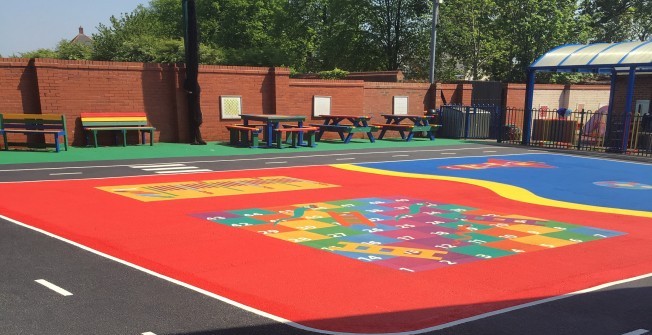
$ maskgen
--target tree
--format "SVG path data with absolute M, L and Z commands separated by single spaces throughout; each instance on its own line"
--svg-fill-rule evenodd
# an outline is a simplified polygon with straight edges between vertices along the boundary
M 478 80 L 488 75 L 488 64 L 496 57 L 501 54 L 500 50 L 499 37 L 494 32 L 496 28 L 499 10 L 494 0 L 454 0 L 445 2 L 442 6 L 441 35 L 442 43 L 450 57 L 455 60 L 458 67 L 459 75 L 472 80 Z
M 580 20 L 576 20 L 578 11 L 576 0 L 551 0 L 547 1 L 531 0 L 496 0 L 498 11 L 494 33 L 499 44 L 496 51 L 498 57 L 494 57 L 488 67 L 493 79 L 516 82 L 523 82 L 529 65 L 546 52 L 557 46 L 572 43 L 585 43 L 585 28 Z
M 594 32 L 594 40 L 600 42 L 618 42 L 632 40 L 646 41 L 652 36 L 652 1 L 648 0 L 583 0 L 581 7 L 582 12 L 591 18 L 590 25 Z

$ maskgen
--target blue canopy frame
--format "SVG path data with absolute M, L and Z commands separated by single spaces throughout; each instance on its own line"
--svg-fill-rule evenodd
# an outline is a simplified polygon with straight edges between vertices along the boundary
M 531 136 L 532 110 L 534 95 L 536 71 L 577 72 L 611 74 L 611 88 L 607 124 L 611 124 L 613 109 L 614 96 L 617 74 L 622 73 L 628 73 L 628 79 L 625 110 L 626 124 L 631 120 L 636 72 L 652 72 L 652 40 L 639 42 L 602 43 L 584 45 L 572 44 L 559 46 L 546 53 L 529 66 L 527 70 L 527 80 L 522 145 L 529 145 Z M 625 126 L 622 147 L 626 149 L 629 128 Z

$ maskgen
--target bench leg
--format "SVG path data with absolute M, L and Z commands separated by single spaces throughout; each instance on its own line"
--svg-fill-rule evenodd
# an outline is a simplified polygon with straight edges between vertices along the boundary
M 315 136 L 315 132 L 313 131 L 309 131 L 307 135 L 308 135 L 308 143 L 307 145 L 311 147 L 315 147 L 316 145 Z
M 236 129 L 230 129 L 230 138 L 229 143 L 234 146 L 238 144 L 239 135 L 239 131 Z
M 55 146 L 55 150 L 57 153 L 60 152 L 60 151 L 59 135 L 58 134 L 54 134 Z
M 282 133 L 277 133 L 276 136 L 276 144 L 279 149 L 282 149 L 282 141 L 283 143 Z
M 413 139 L 414 133 L 415 132 L 409 132 L 408 136 L 407 137 L 406 141 L 409 141 Z
M 387 129 L 384 129 L 384 127 L 381 131 L 381 132 L 378 137 L 378 139 L 381 139 L 382 140 L 385 134 Z
M 8 150 L 8 145 L 7 134 L 4 132 L 2 133 L 3 137 L 4 146 L 3 150 L 8 151 L 9 149 Z
M 344 143 L 349 143 L 352 137 L 353 137 L 353 133 L 348 133 L 348 136 L 347 134 L 346 138 L 343 139 Z
M 64 145 L 64 150 L 67 151 L 68 151 L 68 139 L 67 134 L 64 133 L 63 135 Z
M 371 132 L 367 132 L 367 135 L 371 143 L 374 143 L 375 141 L 375 139 L 372 133 Z
M 126 147 L 127 145 L 126 135 L 127 131 L 123 129 L 124 130 L 121 130 L 123 140 L 122 144 L 123 142 L 123 147 Z
M 94 130 L 91 132 L 93 133 L 94 143 L 94 147 L 96 148 L 98 147 L 97 132 L 98 131 Z
M 297 143 L 299 132 L 292 132 L 292 136 L 291 134 L 292 140 L 291 147 L 295 148 L 297 147 Z
M 251 134 L 250 148 L 258 148 L 259 144 L 259 137 L 258 139 L 259 133 L 257 132 L 252 131 Z
M 150 136 L 150 146 L 153 146 L 153 140 L 154 132 L 153 130 L 149 130 Z

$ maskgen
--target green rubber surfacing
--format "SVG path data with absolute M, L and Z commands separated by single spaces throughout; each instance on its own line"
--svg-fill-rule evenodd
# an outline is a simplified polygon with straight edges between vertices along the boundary
M 91 147 L 69 147 L 68 151 L 57 153 L 52 150 L 31 150 L 24 148 L 10 147 L 9 151 L 0 150 L 0 165 L 9 164 L 44 163 L 96 161 L 144 159 L 187 157 L 222 157 L 276 153 L 280 155 L 297 152 L 314 152 L 368 149 L 422 148 L 465 144 L 464 140 L 444 139 L 437 139 L 433 141 L 423 138 L 416 138 L 408 143 L 399 139 L 390 139 L 378 140 L 374 143 L 370 143 L 367 139 L 352 139 L 350 143 L 346 144 L 339 140 L 325 140 L 317 143 L 317 147 L 286 148 L 282 149 L 272 148 L 251 148 L 230 146 L 227 142 L 211 142 L 206 145 L 193 145 L 182 143 L 155 143 L 153 147 L 148 145 L 108 146 L 95 148 Z

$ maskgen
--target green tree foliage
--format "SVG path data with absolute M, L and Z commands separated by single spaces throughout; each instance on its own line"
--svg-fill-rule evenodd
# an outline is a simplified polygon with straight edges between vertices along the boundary
M 652 1 L 648 0 L 583 0 L 581 7 L 582 11 L 591 18 L 590 25 L 594 32 L 594 36 L 593 40 L 600 42 L 617 42 L 631 40 L 636 40 L 645 41 L 652 37 Z
M 336 69 L 359 71 L 403 70 L 407 79 L 426 79 L 429 71 L 430 39 L 433 0 L 196 0 L 200 37 L 200 62 L 207 64 L 274 66 L 289 66 L 293 71 L 318 73 L 323 70 Z M 547 51 L 559 45 L 597 41 L 645 40 L 650 38 L 652 22 L 652 0 L 445 0 L 441 6 L 437 50 L 437 79 L 446 81 L 460 79 L 490 79 L 504 81 L 523 81 L 527 66 Z M 183 27 L 181 0 L 151 0 L 147 6 L 139 6 L 132 11 L 110 19 L 107 25 L 100 24 L 91 50 L 61 42 L 54 51 L 43 49 L 24 54 L 28 56 L 144 62 L 184 62 Z M 540 77 L 549 82 L 573 82 L 582 78 L 576 75 L 550 75 Z

